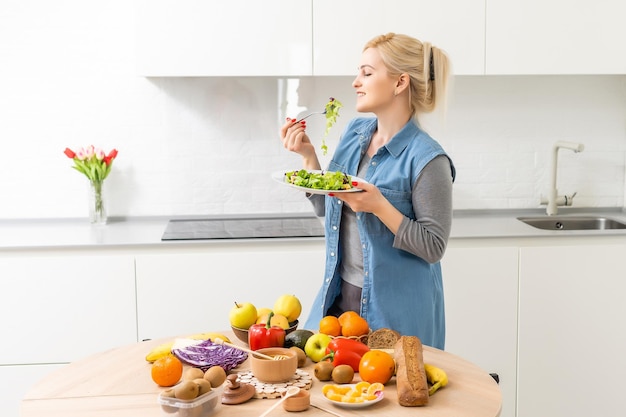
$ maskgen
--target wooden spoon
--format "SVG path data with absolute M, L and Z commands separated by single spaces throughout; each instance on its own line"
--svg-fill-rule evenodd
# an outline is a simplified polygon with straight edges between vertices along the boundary
M 271 356 L 240 346 L 229 343 L 220 338 L 216 338 L 212 341 L 218 344 L 225 345 L 248 353 L 264 359 L 271 360 L 280 360 L 288 358 L 287 356 L 283 355 L 279 355 Z

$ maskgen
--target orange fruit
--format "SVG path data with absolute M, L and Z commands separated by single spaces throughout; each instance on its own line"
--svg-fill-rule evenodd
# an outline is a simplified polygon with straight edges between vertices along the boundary
M 395 370 L 395 362 L 392 356 L 387 352 L 379 350 L 370 350 L 363 355 L 359 364 L 359 373 L 361 380 L 369 382 L 373 385 L 377 383 L 385 384 L 393 377 Z M 374 391 L 377 388 L 373 388 Z
M 334 336 L 341 336 L 341 326 L 337 317 L 333 316 L 325 316 L 320 320 L 319 327 L 319 332 L 327 335 Z
M 151 370 L 151 376 L 154 382 L 160 386 L 165 387 L 169 387 L 173 386 L 181 379 L 183 372 L 183 366 L 181 361 L 173 355 L 169 355 L 158 359 L 153 363 Z
M 367 334 L 369 331 L 369 325 L 367 321 L 357 313 L 353 311 L 348 311 L 340 315 L 338 319 L 341 326 L 341 332 L 342 336 L 348 337 L 353 336 L 361 336 Z

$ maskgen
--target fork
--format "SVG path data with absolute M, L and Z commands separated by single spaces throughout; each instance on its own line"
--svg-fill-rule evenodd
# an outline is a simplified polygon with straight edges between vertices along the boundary
M 324 115 L 328 112 L 325 110 L 322 112 L 313 112 L 309 114 L 294 122 L 294 124 L 302 121 L 313 115 L 318 114 Z
M 227 342 L 220 338 L 215 338 L 214 343 L 231 347 L 240 350 L 244 351 L 248 353 L 267 360 L 281 360 L 289 358 L 288 356 L 280 354 L 275 355 L 271 356 L 249 349 Z

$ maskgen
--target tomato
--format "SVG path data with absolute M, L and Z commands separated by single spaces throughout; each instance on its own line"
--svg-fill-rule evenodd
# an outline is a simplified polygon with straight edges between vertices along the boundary
M 371 350 L 363 355 L 359 364 L 359 373 L 361 380 L 371 383 L 377 383 L 386 384 L 391 379 L 395 372 L 395 362 L 392 356 L 387 352 L 379 350 Z

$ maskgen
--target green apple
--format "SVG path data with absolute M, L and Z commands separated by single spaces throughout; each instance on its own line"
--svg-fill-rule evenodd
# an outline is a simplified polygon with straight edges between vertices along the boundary
M 257 312 L 256 307 L 252 304 L 248 302 L 240 303 L 235 302 L 235 306 L 230 310 L 229 315 L 230 324 L 235 327 L 247 330 L 250 326 L 256 322 L 257 318 Z
M 326 354 L 326 350 L 332 339 L 332 337 L 328 335 L 322 333 L 318 333 L 309 337 L 305 345 L 304 351 L 309 358 L 314 362 L 319 362 Z
M 290 327 L 287 318 L 284 316 L 276 314 L 273 314 L 270 320 L 270 326 L 278 326 L 286 330 Z M 267 313 L 269 314 L 264 314 L 257 319 L 256 324 L 266 324 L 270 314 L 273 312 Z
M 289 322 L 293 322 L 298 319 L 302 311 L 302 307 L 301 303 L 297 297 L 289 294 L 286 294 L 279 297 L 276 301 L 274 305 L 273 310 L 275 314 L 285 316 Z

